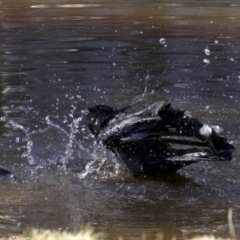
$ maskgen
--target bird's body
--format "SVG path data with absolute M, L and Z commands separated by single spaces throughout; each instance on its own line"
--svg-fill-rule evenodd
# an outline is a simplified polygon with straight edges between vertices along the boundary
M 212 161 L 217 160 L 222 161 L 231 160 L 234 147 L 224 138 L 220 136 L 222 129 L 217 126 L 203 124 L 196 119 L 190 116 L 184 111 L 173 108 L 170 103 L 158 102 L 139 112 L 131 114 L 124 113 L 129 107 L 114 109 L 108 106 L 102 105 L 97 105 L 89 109 L 88 120 L 89 128 L 96 138 L 103 143 L 106 147 L 114 152 L 118 158 L 122 160 L 126 165 L 131 173 L 135 176 L 143 175 L 156 176 L 163 174 L 174 172 L 186 165 L 204 160 L 205 161 Z

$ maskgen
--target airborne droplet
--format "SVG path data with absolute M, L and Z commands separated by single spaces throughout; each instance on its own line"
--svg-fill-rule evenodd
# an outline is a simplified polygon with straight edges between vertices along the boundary
M 203 59 L 203 62 L 207 64 L 210 64 L 210 60 L 206 59 Z
M 162 38 L 159 40 L 160 44 L 165 44 L 166 42 L 165 38 Z
M 207 56 L 210 55 L 210 51 L 207 47 L 204 51 Z

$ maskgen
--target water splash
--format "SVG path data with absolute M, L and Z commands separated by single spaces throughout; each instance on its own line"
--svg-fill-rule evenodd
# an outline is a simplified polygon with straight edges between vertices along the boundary
M 81 179 L 91 178 L 96 179 L 104 179 L 115 178 L 120 175 L 121 172 L 123 172 L 122 166 L 113 154 L 105 149 L 105 147 L 98 143 L 99 142 L 94 141 L 93 147 L 91 155 L 94 158 L 86 164 L 84 171 L 83 171 L 77 175 Z
M 24 127 L 24 126 L 19 124 L 12 120 L 8 120 L 5 116 L 5 118 L 2 118 L 1 120 L 6 122 L 6 126 L 11 128 L 14 129 L 19 129 L 23 131 L 23 132 L 27 134 L 29 130 L 29 129 Z
M 132 104 L 135 104 L 142 101 L 148 97 L 149 96 L 148 89 L 148 82 L 150 75 L 149 77 L 149 73 L 145 78 L 144 83 L 144 87 L 142 93 L 138 94 L 140 95 L 135 96 L 132 102 Z
M 5 125 L 12 129 L 21 130 L 24 136 L 19 137 L 19 135 L 14 137 L 13 141 L 16 143 L 21 144 L 21 157 L 27 160 L 27 165 L 25 167 L 31 167 L 32 171 L 32 175 L 37 174 L 39 168 L 47 169 L 51 166 L 62 169 L 66 172 L 73 172 L 77 173 L 80 179 L 91 178 L 101 178 L 103 179 L 117 177 L 121 171 L 119 162 L 112 153 L 108 152 L 102 145 L 96 142 L 91 134 L 86 131 L 85 117 L 86 113 L 82 111 L 79 117 L 75 116 L 76 107 L 73 105 L 71 111 L 68 115 L 67 120 L 65 119 L 62 126 L 54 121 L 54 116 L 48 115 L 42 120 L 46 127 L 36 130 L 31 130 L 16 122 L 5 117 L 1 117 L 0 121 L 5 121 Z
M 41 165 L 45 163 L 52 164 L 61 164 L 65 169 L 68 163 L 68 162 L 77 158 L 81 158 L 81 155 L 87 154 L 87 149 L 82 145 L 81 141 L 77 141 L 76 135 L 79 131 L 78 127 L 83 118 L 82 116 L 74 119 L 74 112 L 77 107 L 73 107 L 69 115 L 71 119 L 70 123 L 66 126 L 70 128 L 68 130 L 64 129 L 65 125 L 62 128 L 60 125 L 53 122 L 50 115 L 46 116 L 45 119 L 47 125 L 46 129 L 34 131 L 27 134 L 25 138 L 26 144 L 26 151 L 22 156 L 28 158 L 29 164 L 34 165 Z

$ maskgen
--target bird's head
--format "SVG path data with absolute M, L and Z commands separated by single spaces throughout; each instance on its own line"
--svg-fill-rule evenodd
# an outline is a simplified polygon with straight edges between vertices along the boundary
M 130 105 L 114 109 L 111 107 L 104 105 L 95 105 L 95 106 L 88 109 L 88 113 L 87 117 L 88 125 L 89 129 L 94 136 L 97 137 L 100 131 L 104 129 L 108 124 L 115 116 L 124 112 L 129 108 L 131 107 Z
M 88 109 L 88 113 L 87 117 L 88 125 L 89 129 L 94 136 L 97 137 L 97 136 L 101 130 L 105 128 L 110 120 L 115 116 L 115 112 L 114 109 L 108 106 L 104 105 L 95 105 L 95 106 Z

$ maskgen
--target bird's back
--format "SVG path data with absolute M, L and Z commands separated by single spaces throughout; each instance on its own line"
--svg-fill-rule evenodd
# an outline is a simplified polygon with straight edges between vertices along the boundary
M 123 112 L 116 113 L 99 131 L 97 136 L 98 140 L 102 141 L 106 147 L 112 150 L 127 166 L 130 171 L 133 175 L 152 175 L 154 176 L 159 174 L 173 172 L 186 165 L 200 161 L 227 160 L 231 160 L 234 147 L 228 143 L 226 139 L 220 136 L 221 128 L 214 126 L 203 124 L 183 111 L 172 107 L 170 103 L 158 102 L 139 112 L 132 114 L 127 114 Z

